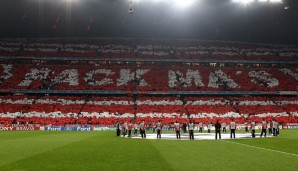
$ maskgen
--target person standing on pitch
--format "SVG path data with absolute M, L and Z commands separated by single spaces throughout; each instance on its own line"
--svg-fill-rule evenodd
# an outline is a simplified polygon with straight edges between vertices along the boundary
M 192 120 L 190 120 L 188 126 L 189 136 L 190 140 L 194 140 L 194 122 L 193 124 Z
M 269 135 L 272 134 L 272 122 L 268 121 L 267 126 L 269 134 Z
M 142 120 L 142 122 L 140 124 L 140 133 L 142 138 L 146 138 L 146 125 L 144 120 Z
M 128 137 L 131 138 L 132 136 L 133 123 L 131 122 L 129 122 L 128 125 Z
M 245 125 L 245 133 L 246 133 L 250 132 L 248 130 L 248 123 L 246 121 L 244 125 Z
M 157 136 L 157 140 L 158 138 L 161 139 L 161 134 L 162 126 L 162 122 L 160 119 L 156 124 Z
M 202 132 L 203 128 L 203 123 L 201 121 L 199 124 L 199 132 L 203 133 Z
M 235 124 L 234 119 L 232 119 L 232 121 L 230 123 L 230 137 L 232 140 L 232 134 L 234 139 L 235 137 L 236 123 Z
M 125 137 L 127 133 L 128 127 L 126 120 L 122 125 L 122 131 L 123 137 Z
M 273 136 L 277 136 L 277 123 L 274 118 L 272 121 L 273 132 Z
M 154 121 L 152 124 L 152 129 L 153 133 L 155 133 L 156 125 Z
M 217 121 L 215 125 L 215 139 L 217 139 L 217 134 L 219 134 L 219 139 L 221 139 L 221 125 L 217 119 Z
M 222 125 L 222 131 L 225 132 L 226 132 L 226 125 L 227 127 L 226 122 L 223 122 Z
M 276 121 L 276 135 L 277 137 L 280 133 L 279 127 L 279 123 L 280 122 Z
M 134 125 L 133 123 L 134 127 L 134 136 L 137 136 L 138 125 L 134 120 Z
M 211 133 L 212 124 L 211 121 L 208 125 L 208 133 Z
M 186 127 L 187 129 L 187 124 L 184 122 L 182 125 L 182 127 L 183 133 L 187 133 Z
M 177 139 L 181 139 L 180 134 L 180 127 L 181 129 L 180 124 L 177 120 L 175 124 L 174 122 L 174 126 L 176 133 L 176 135 Z
M 254 120 L 251 120 L 251 124 L 250 128 L 251 130 L 252 138 L 255 138 L 255 127 L 256 125 Z
M 119 136 L 120 136 L 120 122 L 118 121 L 116 125 L 116 135 Z
M 262 137 L 264 133 L 264 138 L 265 136 L 266 138 L 267 128 L 267 122 L 265 120 L 265 118 L 264 118 L 261 124 L 262 124 L 262 131 L 260 137 Z

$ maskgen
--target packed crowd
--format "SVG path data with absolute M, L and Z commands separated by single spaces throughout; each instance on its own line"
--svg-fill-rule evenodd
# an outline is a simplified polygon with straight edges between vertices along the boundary
M 0 56 L 18 56 L 41 57 L 73 57 L 92 58 L 96 57 L 117 58 L 163 58 L 198 59 L 234 60 L 271 60 L 296 61 L 298 54 L 298 47 L 293 45 L 254 44 L 241 42 L 209 41 L 181 40 L 142 39 L 62 39 L 19 39 L 15 40 L 7 39 L 2 39 L 0 42 Z
M 107 96 L 103 97 L 99 96 L 41 96 L 0 96 L 0 104 L 2 107 L 0 110 L 0 124 L 13 124 L 20 123 L 48 125 L 86 124 L 99 125 L 113 125 L 120 121 L 122 122 L 126 121 L 129 122 L 133 119 L 136 123 L 140 123 L 143 119 L 147 122 L 156 122 L 161 119 L 168 124 L 179 120 L 179 122 L 187 122 L 190 118 L 195 122 L 201 122 L 206 123 L 210 122 L 214 123 L 219 119 L 228 123 L 233 117 L 237 123 L 244 123 L 248 120 L 253 119 L 258 122 L 264 118 L 268 120 L 276 119 L 279 123 L 298 123 L 298 102 L 297 97 L 256 97 L 250 96 L 246 97 L 242 96 L 236 97 L 152 97 L 145 96 L 136 98 L 126 96 L 122 97 L 117 97 Z
M 110 66 L 104 65 L 100 66 L 79 64 L 81 65 L 43 65 L 21 64 L 0 64 L 0 90 L 12 89 L 47 90 L 107 90 L 130 91 L 137 91 L 141 92 L 156 91 L 166 92 L 171 91 L 297 91 L 298 72 L 296 68 L 229 68 L 194 66 L 182 66 L 178 65 L 160 66 Z

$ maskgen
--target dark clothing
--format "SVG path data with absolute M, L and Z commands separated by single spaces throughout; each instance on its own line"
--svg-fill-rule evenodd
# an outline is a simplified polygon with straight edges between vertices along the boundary
M 118 122 L 116 125 L 116 135 L 119 136 L 120 136 L 120 124 Z
M 266 136 L 267 130 L 266 129 L 262 129 L 262 131 L 260 137 L 264 136 L 263 135 L 263 133 L 265 138 Z
M 231 130 L 230 134 L 230 138 L 232 138 L 232 134 L 234 139 L 235 137 L 235 129 L 231 129 L 230 132 Z
M 223 132 L 226 132 L 226 127 L 223 127 Z
M 200 127 L 199 130 L 199 132 L 203 133 L 202 132 L 202 127 Z
M 252 136 L 252 138 L 255 138 L 255 130 L 251 130 Z
M 221 139 L 221 131 L 219 130 L 215 130 L 215 139 L 217 139 L 217 133 L 219 135 L 219 139 Z
M 274 133 L 272 132 L 272 128 L 268 128 L 269 135 L 270 134 Z
M 275 128 L 273 128 L 273 136 L 277 136 L 277 129 Z
M 140 128 L 140 133 L 142 138 L 146 138 L 146 131 L 141 129 Z
M 187 133 L 186 126 L 187 128 L 187 124 L 185 122 L 182 127 L 183 133 Z
M 180 136 L 180 131 L 176 131 L 176 135 L 177 139 L 181 139 Z
M 132 137 L 132 130 L 128 130 L 128 137 Z
M 123 137 L 125 137 L 127 133 L 127 130 L 125 129 L 122 130 Z
M 217 139 L 217 134 L 219 134 L 219 139 L 221 139 L 221 124 L 217 122 L 215 125 L 215 139 Z
M 215 125 L 215 130 L 221 130 L 221 124 L 217 122 Z
M 194 135 L 193 130 L 189 130 L 189 136 L 190 140 L 194 140 Z
M 159 129 L 157 129 L 157 138 L 161 139 L 161 130 Z
M 246 133 L 250 132 L 248 131 L 248 127 L 246 125 L 245 129 L 245 133 Z

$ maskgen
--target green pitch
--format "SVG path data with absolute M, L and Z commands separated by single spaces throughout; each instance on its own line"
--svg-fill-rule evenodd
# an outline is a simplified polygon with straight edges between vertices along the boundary
M 98 171 L 111 170 L 149 170 L 153 171 L 158 170 L 184 170 L 188 171 L 193 170 L 264 170 L 298 170 L 298 130 L 281 130 L 281 134 L 279 137 L 258 139 L 214 140 L 187 141 L 165 140 L 160 141 L 156 140 L 132 139 L 116 137 L 114 132 L 16 132 L 0 132 L 0 171 L 11 170 L 51 170 L 55 171 L 80 170 L 94 170 Z

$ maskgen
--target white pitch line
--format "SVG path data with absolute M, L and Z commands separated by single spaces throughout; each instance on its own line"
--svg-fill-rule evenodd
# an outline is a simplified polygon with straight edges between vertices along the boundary
M 235 142 L 223 140 L 226 142 L 227 142 L 231 143 L 245 146 L 250 147 L 261 149 L 274 152 L 285 154 L 293 156 L 298 157 L 298 155 L 296 154 L 286 152 L 270 149 L 261 147 L 249 145 Z

